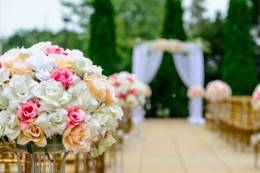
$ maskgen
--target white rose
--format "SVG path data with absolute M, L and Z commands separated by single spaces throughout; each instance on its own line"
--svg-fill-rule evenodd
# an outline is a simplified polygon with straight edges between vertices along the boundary
M 117 125 L 117 120 L 121 119 L 123 115 L 123 111 L 122 111 L 121 107 L 120 107 L 116 105 L 106 106 L 102 105 L 99 109 L 92 114 L 92 118 L 97 120 L 101 126 L 101 131 L 107 131 L 114 130 Z
M 3 54 L 0 58 L 1 60 L 5 61 L 9 61 L 13 60 L 18 57 L 18 56 L 20 53 L 20 49 L 15 48 L 13 49 L 12 49 Z
M 66 127 L 68 121 L 67 112 L 65 109 L 58 109 L 53 112 L 49 114 L 45 113 L 41 114 L 37 120 L 35 121 L 35 125 L 36 124 L 42 127 L 47 137 L 47 138 L 55 134 L 60 134 L 61 136 Z
M 51 72 L 47 70 L 39 70 L 39 71 L 35 73 L 36 78 L 40 80 L 41 81 L 45 81 L 50 79 L 51 77 Z
M 2 120 L 3 118 L 2 124 L 3 122 L 4 130 L 4 135 L 6 135 L 7 136 L 9 140 L 13 140 L 17 138 L 21 132 L 19 125 L 19 121 L 16 114 L 13 113 L 9 111 L 2 111 L 1 113 L 0 111 L 0 116 Z
M 10 109 L 12 109 L 16 107 L 19 102 L 24 102 L 33 97 L 32 90 L 32 88 L 36 86 L 38 83 L 32 79 L 32 77 L 28 75 L 18 76 L 19 75 L 14 75 L 11 79 L 9 83 L 3 85 L 3 91 L 2 96 L 10 100 L 9 107 L 10 105 Z
M 35 72 L 36 78 L 40 80 L 41 81 L 50 79 L 51 73 L 51 71 L 55 68 L 55 64 L 53 59 L 45 55 L 45 53 L 41 51 L 39 51 L 25 61 L 32 67 L 32 68 Z
M 77 106 L 84 110 L 86 110 L 88 112 L 92 112 L 97 109 L 97 108 L 99 105 L 99 103 L 94 95 L 87 90 L 79 94 L 77 98 L 74 99 L 72 104 Z
M 75 80 L 74 84 L 69 87 L 68 92 L 69 93 L 73 96 L 71 97 L 77 97 L 81 94 L 80 93 L 87 90 L 87 86 L 85 82 L 83 82 L 80 78 L 76 77 L 75 76 Z
M 8 80 L 9 80 L 10 74 L 10 70 L 8 68 L 2 67 L 0 70 L 0 84 L 2 84 Z
M 54 80 L 50 79 L 51 80 L 41 82 L 39 85 L 35 86 L 33 90 L 33 94 L 37 97 L 41 99 L 46 103 L 52 106 L 60 107 L 61 106 L 67 103 L 71 98 L 71 94 L 67 93 L 61 83 L 58 82 Z

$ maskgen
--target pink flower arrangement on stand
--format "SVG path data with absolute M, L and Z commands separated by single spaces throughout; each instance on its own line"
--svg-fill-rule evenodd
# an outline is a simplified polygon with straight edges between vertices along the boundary
M 205 95 L 204 95 L 206 99 L 212 102 L 217 102 L 225 100 L 229 98 L 232 94 L 232 92 L 230 86 L 226 83 L 220 80 L 217 80 L 209 82 L 206 88 Z
M 115 142 L 112 136 L 113 131 L 117 128 L 117 122 L 123 115 L 121 108 L 115 96 L 115 92 L 113 87 L 102 73 L 102 69 L 95 65 L 78 50 L 65 50 L 56 45 L 52 45 L 49 41 L 44 43 L 39 43 L 27 49 L 23 48 L 11 49 L 0 57 L 0 110 L 0 136 L 2 141 L 7 141 L 14 142 L 17 146 L 33 146 L 33 148 L 44 148 L 49 145 L 49 141 L 59 144 L 64 147 L 66 151 L 81 152 L 81 151 L 89 153 L 94 156 L 101 154 L 111 145 Z M 52 141 L 55 139 L 60 139 L 62 140 Z M 132 90 L 131 94 L 136 94 Z
M 121 106 L 131 108 L 139 106 L 143 106 L 145 103 L 147 98 L 151 95 L 151 91 L 150 87 L 142 82 L 134 75 L 124 71 L 123 72 L 112 74 L 109 78 L 110 83 L 114 86 L 115 90 L 115 94 L 118 99 Z

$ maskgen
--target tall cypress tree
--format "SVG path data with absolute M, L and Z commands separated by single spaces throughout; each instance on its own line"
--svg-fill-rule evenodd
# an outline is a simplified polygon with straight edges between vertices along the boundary
M 180 79 L 173 62 L 171 53 L 165 53 L 163 59 L 161 66 L 157 75 L 155 79 L 152 83 L 153 94 L 152 97 L 152 104 L 154 108 L 158 107 L 170 108 L 170 115 L 177 116 L 187 116 L 187 102 L 186 89 L 184 85 Z M 178 39 L 183 41 L 187 39 L 187 37 L 184 30 L 182 16 L 183 18 L 183 10 L 181 4 L 181 0 L 166 0 L 165 9 L 165 15 L 163 24 L 162 37 L 168 39 L 172 38 L 173 39 Z
M 94 12 L 91 17 L 90 20 L 90 33 L 89 54 L 90 58 L 94 61 L 94 63 L 99 65 L 104 69 L 104 73 L 108 75 L 117 71 L 118 61 L 118 57 L 116 53 L 116 39 L 115 30 L 114 15 L 114 11 L 113 6 L 110 0 L 93 0 L 93 4 Z
M 256 83 L 256 64 L 253 55 L 253 44 L 252 39 L 250 35 L 250 29 L 252 25 L 251 10 L 248 4 L 248 0 L 230 0 L 229 9 L 224 28 L 224 35 L 225 39 L 224 46 L 225 50 L 224 57 L 222 62 L 221 71 L 223 79 L 230 84 L 234 94 L 241 95 L 246 95 L 251 93 Z

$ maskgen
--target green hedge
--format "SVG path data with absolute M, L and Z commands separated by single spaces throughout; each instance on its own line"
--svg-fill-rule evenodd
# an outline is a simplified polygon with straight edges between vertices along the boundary
M 252 25 L 251 9 L 247 0 L 230 0 L 228 15 L 225 22 L 224 31 L 224 39 L 225 37 L 224 46 L 225 51 L 224 56 L 221 65 L 221 71 L 222 77 L 231 87 L 234 95 L 251 95 L 252 91 L 257 83 L 256 74 L 256 64 L 253 53 L 253 44 L 252 39 L 250 35 L 250 29 Z

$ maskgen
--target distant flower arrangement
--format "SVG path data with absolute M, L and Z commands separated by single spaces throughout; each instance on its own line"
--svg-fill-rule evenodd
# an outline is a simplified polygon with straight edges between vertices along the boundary
M 200 86 L 198 86 L 194 85 L 196 86 L 191 86 L 188 90 L 187 95 L 189 98 L 198 97 L 202 97 L 204 94 L 204 88 Z
M 179 52 L 180 53 L 185 52 L 187 51 L 184 45 L 184 43 L 178 40 L 168 39 L 159 39 L 155 40 L 150 46 L 150 49 L 153 51 L 157 51 L 173 53 Z
M 147 100 L 145 99 L 151 95 L 151 90 L 149 86 L 143 83 L 134 75 L 124 71 L 125 72 L 116 73 L 110 76 L 109 80 L 114 87 L 115 89 L 116 96 L 119 100 L 121 106 L 125 107 L 129 107 L 132 108 L 137 106 L 144 105 L 146 101 Z
M 55 141 L 62 144 L 66 150 L 77 152 L 82 151 L 87 152 L 91 152 L 95 155 L 101 153 L 115 141 L 111 134 L 117 127 L 117 120 L 121 118 L 123 114 L 121 108 L 117 105 L 113 87 L 102 73 L 102 69 L 92 63 L 89 59 L 84 57 L 83 53 L 77 50 L 65 50 L 48 42 L 43 43 L 39 43 L 27 49 L 23 48 L 11 49 L 0 57 L 0 122 L 0 136 L 2 140 L 13 141 L 17 144 L 22 145 L 32 144 L 38 147 L 46 147 L 48 141 L 60 136 L 61 141 Z
M 232 94 L 231 88 L 230 87 L 227 83 L 220 80 L 214 80 L 216 81 L 209 82 L 206 88 L 205 94 L 205 98 L 210 101 L 213 102 L 217 102 L 225 100 L 229 98 Z
M 260 110 L 260 83 L 255 89 L 252 96 L 252 106 L 254 110 Z

